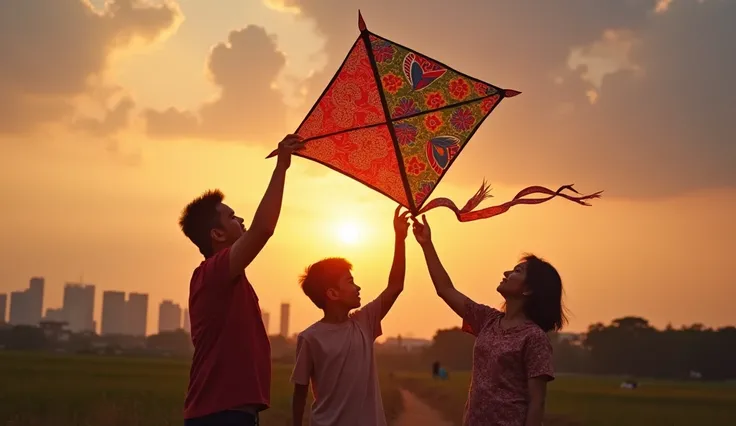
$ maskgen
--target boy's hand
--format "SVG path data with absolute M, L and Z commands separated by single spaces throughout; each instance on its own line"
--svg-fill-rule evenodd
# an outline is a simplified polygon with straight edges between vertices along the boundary
M 413 220 L 413 232 L 418 243 L 423 246 L 426 245 L 431 244 L 431 230 L 425 215 L 422 215 L 422 223 L 418 222 L 415 217 Z
M 278 145 L 278 164 L 286 168 L 290 167 L 291 161 L 291 157 L 292 153 L 296 151 L 301 150 L 304 146 L 303 138 L 300 136 L 292 134 L 288 134 Z
M 409 212 L 408 210 L 400 214 L 401 206 L 398 206 L 395 211 L 393 223 L 395 232 L 397 238 L 403 240 L 407 238 L 409 225 L 408 219 Z

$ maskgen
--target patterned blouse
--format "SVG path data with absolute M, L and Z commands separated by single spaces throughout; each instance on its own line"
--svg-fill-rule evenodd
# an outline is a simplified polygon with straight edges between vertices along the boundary
M 531 321 L 504 329 L 499 322 L 505 313 L 485 305 L 479 304 L 468 299 L 463 320 L 463 330 L 475 336 L 472 378 L 465 410 L 463 426 L 524 426 L 528 407 L 528 378 L 543 377 L 554 381 L 551 341 L 541 328 Z

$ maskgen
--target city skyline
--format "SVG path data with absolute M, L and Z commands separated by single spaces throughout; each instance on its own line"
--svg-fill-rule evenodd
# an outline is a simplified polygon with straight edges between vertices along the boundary
M 11 297 L 4 293 L 0 293 L 0 324 L 5 323 L 12 325 L 37 325 L 43 321 L 66 322 L 69 330 L 73 332 L 83 332 L 92 331 L 100 335 L 115 335 L 146 336 L 158 333 L 180 329 L 190 332 L 190 322 L 187 305 L 183 305 L 170 299 L 164 299 L 158 304 L 149 304 L 149 295 L 145 293 L 129 292 L 126 300 L 126 292 L 118 290 L 103 290 L 98 298 L 95 284 L 79 282 L 65 282 L 61 307 L 52 307 L 45 301 L 44 292 L 46 285 L 44 277 L 34 276 L 29 281 L 27 289 L 11 291 Z M 281 303 L 280 334 L 289 331 L 289 303 Z M 264 309 L 261 315 L 267 332 L 269 332 L 269 313 Z M 155 309 L 156 324 L 149 321 L 150 309 Z M 14 315 L 11 321 L 10 312 Z

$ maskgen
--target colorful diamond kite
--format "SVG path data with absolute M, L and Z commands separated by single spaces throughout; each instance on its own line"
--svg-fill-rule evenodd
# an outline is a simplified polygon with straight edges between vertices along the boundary
M 447 198 L 427 200 L 480 125 L 503 100 L 518 95 L 518 91 L 501 88 L 466 75 L 422 54 L 370 32 L 359 12 L 360 35 L 330 83 L 296 131 L 306 142 L 304 148 L 295 155 L 318 162 L 358 181 L 394 200 L 411 211 L 415 216 L 440 206 L 452 209 L 460 221 L 470 221 L 499 215 L 517 204 L 538 204 L 559 196 L 583 205 L 590 205 L 584 200 L 600 197 L 600 192 L 585 196 L 573 196 L 561 192 L 567 189 L 577 194 L 570 184 L 555 191 L 537 186 L 526 188 L 509 202 L 477 211 L 473 211 L 489 194 L 489 188 L 484 182 L 480 189 L 461 210 Z M 523 198 L 533 194 L 545 194 L 544 198 Z

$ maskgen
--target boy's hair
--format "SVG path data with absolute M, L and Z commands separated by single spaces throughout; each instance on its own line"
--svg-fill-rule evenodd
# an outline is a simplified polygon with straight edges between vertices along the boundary
M 213 228 L 219 226 L 217 207 L 224 199 L 223 193 L 220 190 L 216 189 L 207 191 L 189 203 L 183 211 L 179 220 L 179 225 L 186 236 L 198 247 L 200 252 L 206 257 L 212 254 L 212 248 L 210 232 Z
M 526 254 L 521 259 L 526 262 L 526 276 L 525 283 L 531 293 L 526 299 L 524 306 L 524 311 L 527 317 L 537 324 L 544 332 L 559 331 L 567 322 L 564 305 L 562 300 L 563 290 L 561 277 L 555 268 L 548 262 L 532 254 Z
M 299 281 L 301 287 L 304 292 L 318 308 L 324 309 L 326 304 L 326 293 L 329 288 L 335 288 L 340 278 L 343 274 L 352 270 L 352 265 L 344 258 L 333 257 L 321 260 L 307 267 L 303 275 L 300 276 Z

